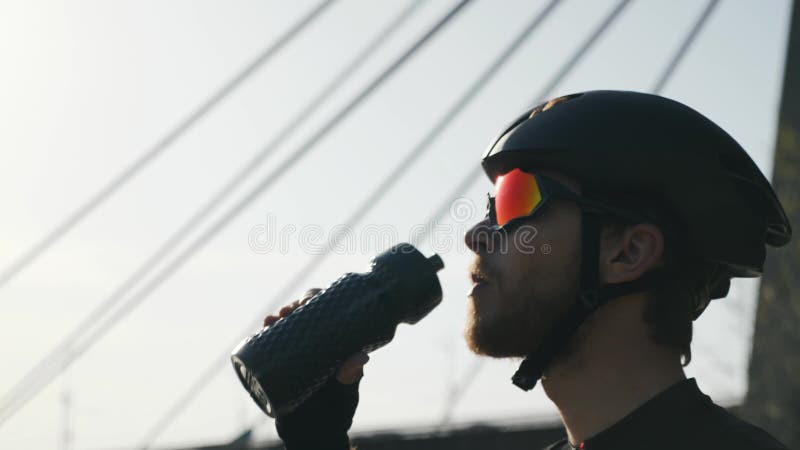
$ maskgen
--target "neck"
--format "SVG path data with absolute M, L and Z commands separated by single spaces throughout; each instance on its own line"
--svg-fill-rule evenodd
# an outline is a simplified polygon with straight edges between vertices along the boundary
M 686 378 L 681 365 L 679 351 L 652 343 L 646 324 L 641 320 L 644 299 L 636 294 L 622 298 L 616 299 L 598 310 L 581 326 L 568 351 L 548 368 L 541 381 L 546 393 L 559 409 L 570 441 L 575 446 L 611 426 L 662 391 Z

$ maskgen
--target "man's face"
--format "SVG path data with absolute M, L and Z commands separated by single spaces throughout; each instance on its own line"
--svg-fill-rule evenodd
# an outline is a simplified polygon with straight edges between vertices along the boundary
M 535 215 L 509 233 L 490 232 L 488 218 L 478 223 L 467 232 L 465 238 L 466 244 L 476 255 L 470 271 L 473 288 L 469 295 L 468 314 L 465 335 L 470 348 L 474 353 L 496 357 L 525 357 L 539 346 L 543 336 L 574 300 L 578 288 L 580 261 L 580 210 L 573 202 L 551 198 Z M 577 192 L 581 189 L 576 181 L 556 172 L 538 171 Z

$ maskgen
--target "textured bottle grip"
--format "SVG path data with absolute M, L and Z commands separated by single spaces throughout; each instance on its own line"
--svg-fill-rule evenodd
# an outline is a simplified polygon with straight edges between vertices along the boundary
M 234 365 L 241 380 L 253 398 L 266 413 L 275 417 L 291 412 L 322 387 L 330 378 L 344 359 L 361 350 L 370 352 L 390 342 L 394 332 L 385 303 L 376 298 L 391 289 L 393 282 L 375 276 L 367 277 L 357 274 L 347 274 L 286 317 L 252 337 L 237 353 Z
M 365 274 L 347 273 L 287 316 L 242 342 L 233 352 L 232 361 L 237 375 L 256 403 L 270 416 L 278 417 L 293 411 L 322 387 L 332 377 L 343 360 L 359 351 L 370 352 L 385 345 L 392 340 L 397 325 L 401 322 L 415 323 L 430 312 L 441 300 L 441 290 L 436 273 L 443 265 L 438 255 L 428 259 L 408 244 L 400 244 L 373 259 L 371 270 Z

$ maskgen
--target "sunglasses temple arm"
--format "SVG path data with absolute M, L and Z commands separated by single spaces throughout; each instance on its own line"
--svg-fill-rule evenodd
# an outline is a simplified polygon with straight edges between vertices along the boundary
M 556 184 L 552 184 L 547 187 L 552 190 L 552 193 L 556 196 L 568 199 L 573 201 L 580 205 L 583 209 L 591 212 L 604 213 L 619 217 L 636 223 L 647 222 L 652 222 L 653 220 L 643 215 L 607 204 L 603 202 L 590 199 L 575 193 L 572 191 Z

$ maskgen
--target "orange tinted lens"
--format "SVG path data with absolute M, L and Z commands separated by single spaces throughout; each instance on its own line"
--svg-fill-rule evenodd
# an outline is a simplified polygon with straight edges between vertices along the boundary
M 535 207 L 541 202 L 541 193 L 537 182 L 534 176 L 519 169 L 515 169 L 497 178 L 495 185 L 495 208 L 498 225 L 504 225 L 512 219 L 525 216 L 532 212 Z

